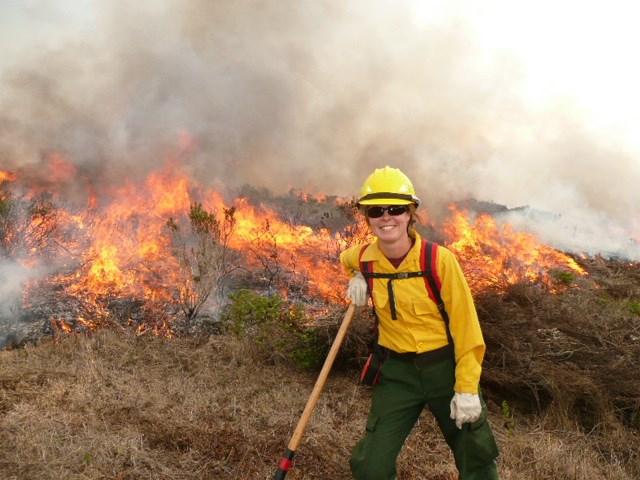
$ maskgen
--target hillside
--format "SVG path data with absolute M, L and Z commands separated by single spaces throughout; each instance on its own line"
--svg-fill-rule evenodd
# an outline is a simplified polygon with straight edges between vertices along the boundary
M 132 479 L 268 479 L 273 474 L 316 379 L 318 368 L 304 368 L 272 346 L 260 345 L 255 336 L 234 334 L 232 329 L 201 329 L 197 333 L 171 339 L 106 327 L 90 335 L 62 335 L 0 353 L 0 476 L 5 479 L 94 479 L 105 478 Z M 640 265 L 594 259 L 583 262 L 590 275 L 559 294 L 550 294 L 530 285 L 516 285 L 505 293 L 478 296 L 477 303 L 488 346 L 483 382 L 501 455 L 499 463 L 502 479 L 634 479 L 640 477 L 640 388 L 636 379 L 640 348 Z M 364 426 L 371 390 L 356 383 L 369 321 L 366 311 L 359 311 L 315 410 L 287 479 L 349 479 L 347 457 Z M 450 456 L 429 415 L 424 415 L 402 452 L 398 479 L 455 479 Z M 315 325 L 328 344 L 341 319 L 342 310 L 337 307 Z

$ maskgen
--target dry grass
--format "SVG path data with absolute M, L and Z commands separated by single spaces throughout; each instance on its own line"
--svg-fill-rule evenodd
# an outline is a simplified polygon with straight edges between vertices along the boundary
M 200 479 L 217 478 L 240 479 L 269 479 L 286 446 L 316 378 L 315 373 L 288 370 L 285 366 L 264 364 L 254 360 L 243 343 L 223 335 L 203 339 L 189 338 L 167 340 L 155 337 L 135 337 L 116 330 L 106 330 L 87 337 L 62 339 L 57 345 L 47 340 L 36 346 L 1 352 L 0 387 L 0 476 L 5 479 Z M 639 461 L 622 450 L 627 433 L 614 425 L 608 435 L 611 450 L 602 451 L 604 432 L 583 433 L 573 424 L 562 425 L 556 418 L 518 416 L 515 429 L 505 428 L 499 407 L 491 402 L 491 417 L 502 452 L 500 464 L 503 479 L 631 479 Z M 288 479 L 350 479 L 347 463 L 349 453 L 363 429 L 371 391 L 356 384 L 357 370 L 337 369 L 330 377 L 307 428 Z M 455 479 L 451 456 L 429 415 L 425 415 L 410 437 L 400 459 L 399 479 Z
M 270 479 L 287 445 L 317 377 L 317 371 L 302 371 L 275 357 L 263 362 L 249 338 L 238 339 L 228 334 L 189 336 L 169 340 L 149 335 L 136 336 L 121 329 L 105 329 L 87 336 L 43 340 L 38 344 L 0 353 L 0 478 L 9 480 L 36 479 Z M 483 378 L 492 423 L 501 451 L 499 466 L 503 480 L 628 480 L 640 478 L 637 361 L 640 357 L 640 316 L 633 310 L 640 297 L 638 278 L 640 267 L 595 263 L 589 280 L 561 295 L 550 295 L 530 286 L 514 286 L 507 294 L 482 296 L 477 302 L 489 348 Z M 371 391 L 357 384 L 358 368 L 365 346 L 369 320 L 359 311 L 300 444 L 289 479 L 347 480 L 349 452 L 363 432 Z M 456 478 L 452 458 L 430 415 L 425 413 L 409 438 L 399 460 L 399 480 L 452 480 Z M 340 312 L 315 325 L 329 340 L 336 333 Z M 513 414 L 511 419 L 502 412 L 505 399 Z
M 283 451 L 314 381 L 314 374 L 288 371 L 281 366 L 259 364 L 243 352 L 247 349 L 230 337 L 212 336 L 207 341 L 128 336 L 121 332 L 106 330 L 89 337 L 63 339 L 57 346 L 48 340 L 35 347 L 2 352 L 0 411 L 2 415 L 0 431 L 0 475 L 6 479 L 163 478 L 167 479 L 210 478 L 268 478 Z M 327 479 L 346 475 L 343 460 L 349 446 L 342 444 L 348 430 L 343 427 L 361 419 L 366 413 L 365 395 L 350 378 L 340 376 L 331 379 L 315 413 L 320 423 L 310 426 L 297 463 L 300 476 L 306 465 L 321 465 Z M 292 471 L 290 478 L 303 478 Z M 334 430 L 341 431 L 337 442 Z M 349 441 L 356 440 L 354 430 Z

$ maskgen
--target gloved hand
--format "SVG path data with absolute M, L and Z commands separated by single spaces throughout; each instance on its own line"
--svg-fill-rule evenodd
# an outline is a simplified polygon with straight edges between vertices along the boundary
M 366 304 L 367 298 L 367 283 L 363 276 L 359 271 L 355 271 L 356 275 L 349 280 L 347 295 L 346 294 L 347 299 L 351 299 L 352 303 L 357 306 L 362 306 Z
M 450 404 L 450 418 L 455 420 L 456 426 L 461 430 L 463 423 L 473 423 L 480 417 L 482 410 L 479 394 L 461 393 L 456 392 L 453 397 Z

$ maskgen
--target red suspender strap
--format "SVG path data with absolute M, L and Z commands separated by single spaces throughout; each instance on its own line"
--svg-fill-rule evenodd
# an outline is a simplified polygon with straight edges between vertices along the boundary
M 372 294 L 374 285 L 373 284 L 374 279 L 373 274 L 373 261 L 362 261 L 362 257 L 364 252 L 370 244 L 365 244 L 361 249 L 359 257 L 360 270 L 367 282 L 369 296 L 370 296 L 373 308 L 373 318 L 372 331 L 377 334 L 378 330 L 378 318 L 376 312 L 373 294 Z M 376 346 L 377 348 L 377 341 Z
M 437 251 L 438 245 L 435 243 L 427 242 L 425 241 L 430 252 L 431 266 L 431 272 L 437 287 L 437 291 L 440 292 L 442 285 L 438 274 L 437 267 Z
M 440 296 L 441 282 L 438 275 L 437 268 L 437 251 L 438 245 L 423 239 L 420 258 L 421 271 L 422 269 L 425 284 L 429 297 L 439 306 L 442 302 Z
M 438 244 L 423 240 L 421 251 L 421 269 L 423 270 L 425 285 L 428 293 L 430 297 L 436 304 L 445 324 L 446 331 L 449 344 L 454 345 L 449 326 L 449 317 L 440 293 L 442 284 L 437 271 L 437 254 Z
M 369 246 L 371 244 L 365 244 L 361 249 L 359 256 L 360 270 L 367 282 L 368 286 L 368 292 L 370 296 L 373 305 L 373 294 L 372 296 L 373 288 L 373 276 L 365 275 L 365 274 L 374 272 L 373 271 L 372 261 L 363 262 L 362 257 L 365 251 Z

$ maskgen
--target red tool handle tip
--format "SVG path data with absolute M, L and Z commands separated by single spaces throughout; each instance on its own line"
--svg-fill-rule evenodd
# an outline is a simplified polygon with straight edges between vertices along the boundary
M 284 455 L 278 464 L 278 468 L 272 480 L 284 480 L 286 475 L 290 468 L 292 463 L 292 460 L 296 452 L 290 449 L 287 449 Z

